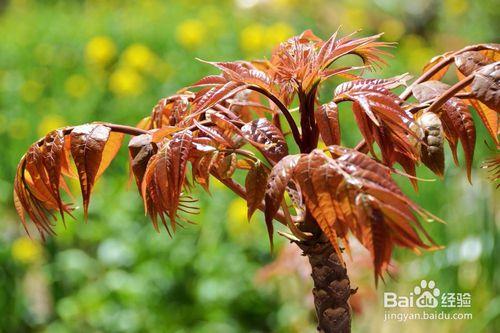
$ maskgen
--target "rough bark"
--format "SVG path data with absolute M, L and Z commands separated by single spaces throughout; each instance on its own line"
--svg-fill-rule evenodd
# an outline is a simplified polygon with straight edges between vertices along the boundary
M 308 258 L 312 268 L 312 276 L 314 284 L 313 292 L 314 300 L 318 322 L 318 331 L 322 333 L 347 333 L 351 332 L 351 309 L 348 301 L 351 293 L 350 283 L 345 266 L 340 261 L 331 244 L 323 236 L 320 240 L 309 242 L 302 242 L 298 244 Z

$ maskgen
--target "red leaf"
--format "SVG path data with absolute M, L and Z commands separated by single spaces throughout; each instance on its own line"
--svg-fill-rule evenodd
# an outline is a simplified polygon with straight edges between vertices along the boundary
M 89 201 L 92 188 L 98 176 L 98 172 L 101 164 L 104 149 L 110 135 L 110 128 L 99 124 L 87 124 L 75 127 L 71 133 L 71 152 L 77 168 L 83 200 L 83 204 L 85 217 L 87 217 Z
M 327 103 L 329 104 L 324 104 L 320 107 L 315 109 L 314 115 L 321 137 L 326 145 L 335 145 L 340 144 L 340 127 L 338 117 L 338 106 L 333 102 Z
M 500 114 L 500 62 L 496 62 L 486 66 L 480 69 L 475 73 L 473 81 L 471 84 L 471 92 L 477 99 L 490 108 Z
M 267 176 L 268 176 L 267 169 L 259 162 L 254 164 L 253 168 L 249 171 L 245 180 L 246 198 L 248 210 L 247 217 L 250 222 L 251 217 L 261 204 L 265 194 L 266 190 Z
M 288 154 L 288 148 L 283 135 L 277 127 L 265 118 L 260 118 L 244 125 L 241 130 L 245 138 L 268 158 L 272 161 L 277 162 L 282 158 Z
M 278 211 L 284 196 L 285 190 L 291 178 L 300 155 L 289 155 L 280 160 L 272 169 L 268 179 L 265 196 L 265 216 L 266 224 L 272 226 L 272 220 Z

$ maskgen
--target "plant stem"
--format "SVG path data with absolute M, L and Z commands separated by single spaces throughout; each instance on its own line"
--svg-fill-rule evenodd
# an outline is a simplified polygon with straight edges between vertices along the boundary
M 331 244 L 323 234 L 321 238 L 312 242 L 307 241 L 297 242 L 297 244 L 308 258 L 312 269 L 312 277 L 314 285 L 313 291 L 314 301 L 318 323 L 317 330 L 322 333 L 349 333 L 351 330 L 351 309 L 349 303 L 349 297 L 353 292 L 350 287 L 350 283 L 346 268 L 338 257 Z
M 307 93 L 301 90 L 298 91 L 299 103 L 299 109 L 301 126 L 302 132 L 302 144 L 303 145 L 299 146 L 302 153 L 308 153 L 317 147 L 318 140 L 319 136 L 316 123 L 314 117 L 314 105 L 316 98 L 317 86 L 315 86 Z

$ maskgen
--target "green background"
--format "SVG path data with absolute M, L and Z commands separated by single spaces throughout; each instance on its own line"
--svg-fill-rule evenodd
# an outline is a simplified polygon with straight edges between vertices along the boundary
M 278 236 L 276 254 L 270 254 L 265 228 L 260 213 L 248 224 L 245 203 L 223 188 L 220 183 L 211 182 L 212 197 L 196 190 L 202 213 L 194 218 L 198 224 L 179 230 L 171 240 L 165 232 L 157 234 L 143 214 L 142 203 L 133 183 L 128 186 L 128 171 L 125 148 L 97 185 L 86 226 L 80 210 L 66 228 L 58 223 L 57 236 L 44 244 L 26 237 L 15 215 L 12 202 L 12 184 L 17 162 L 32 142 L 53 128 L 97 120 L 133 125 L 148 114 L 157 100 L 215 70 L 194 59 L 231 60 L 267 57 L 275 44 L 308 28 L 325 39 L 341 25 L 343 35 L 362 28 L 361 36 L 385 31 L 384 40 L 399 42 L 387 67 L 376 75 L 386 76 L 409 72 L 417 75 L 425 63 L 435 55 L 473 43 L 498 42 L 499 2 L 491 0 L 402 1 L 394 0 L 362 1 L 284 0 L 196 1 L 39 1 L 0 1 L 0 332 L 315 332 L 310 283 L 304 259 Z M 354 330 L 360 332 L 499 332 L 499 272 L 498 193 L 479 166 L 494 151 L 476 115 L 478 135 L 472 186 L 467 182 L 463 167 L 454 167 L 448 149 L 446 179 L 421 183 L 418 194 L 401 178 L 402 187 L 417 203 L 447 221 L 446 225 L 434 223 L 425 226 L 444 249 L 419 255 L 397 250 L 391 279 L 375 288 L 368 254 L 355 246 L 354 262 L 347 262 L 353 285 L 360 288 L 352 303 L 355 309 Z M 421 279 L 434 280 L 442 292 L 471 292 L 471 309 L 447 309 L 451 312 L 472 312 L 473 320 L 385 322 L 381 295 L 386 290 L 408 294 Z M 352 147 L 360 138 L 348 109 L 343 109 L 341 116 L 344 143 Z M 321 97 L 331 96 L 332 84 L 324 87 Z M 431 172 L 421 169 L 420 177 L 432 178 Z

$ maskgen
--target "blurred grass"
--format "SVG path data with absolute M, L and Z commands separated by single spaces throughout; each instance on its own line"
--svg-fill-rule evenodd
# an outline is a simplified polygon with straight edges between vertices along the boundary
M 313 315 L 303 297 L 310 287 L 295 276 L 261 285 L 253 283 L 256 270 L 272 260 L 261 215 L 249 223 L 245 221 L 245 205 L 215 182 L 211 185 L 212 197 L 200 193 L 202 212 L 196 219 L 197 225 L 189 225 L 170 240 L 166 233 L 156 234 L 143 214 L 140 200 L 134 189 L 127 189 L 126 154 L 122 153 L 99 183 L 92 201 L 88 225 L 84 225 L 81 214 L 65 228 L 58 226 L 58 237 L 43 244 L 25 238 L 12 207 L 12 182 L 17 162 L 30 143 L 53 128 L 97 120 L 134 124 L 148 113 L 157 100 L 214 71 L 194 59 L 228 60 L 266 57 L 277 42 L 309 28 L 326 38 L 342 24 L 344 34 L 363 27 L 363 34 L 386 32 L 384 39 L 399 42 L 388 68 L 377 74 L 388 76 L 408 71 L 415 74 L 434 55 L 472 43 L 498 41 L 498 1 L 432 0 L 405 2 L 392 0 L 364 1 L 283 0 L 275 1 L 243 0 L 235 1 L 38 1 L 19 1 L 0 1 L 0 244 L 0 332 L 314 332 Z M 445 245 L 446 249 L 418 256 L 401 250 L 396 255 L 399 272 L 397 278 L 378 288 L 378 299 L 366 298 L 362 313 L 355 317 L 355 330 L 365 332 L 419 332 L 423 331 L 494 332 L 499 316 L 499 269 L 494 254 L 499 254 L 498 195 L 477 166 L 491 152 L 484 141 L 486 130 L 479 124 L 473 186 L 467 184 L 463 169 L 454 167 L 448 158 L 446 180 L 421 183 L 419 192 L 415 194 L 405 179 L 401 186 L 422 206 L 447 221 L 448 225 L 432 224 L 427 228 L 439 244 Z M 422 278 L 434 279 L 443 290 L 472 293 L 473 321 L 435 321 L 383 324 L 382 292 L 387 289 L 407 292 Z M 345 144 L 353 146 L 359 138 L 352 118 L 346 108 L 341 115 Z M 352 281 L 363 290 L 373 290 L 372 272 L 365 268 L 360 274 L 355 266 L 350 268 L 357 278 Z M 333 83 L 323 89 L 322 98 L 329 97 Z M 419 170 L 419 177 L 433 178 L 427 170 Z M 278 248 L 285 244 L 278 240 Z

